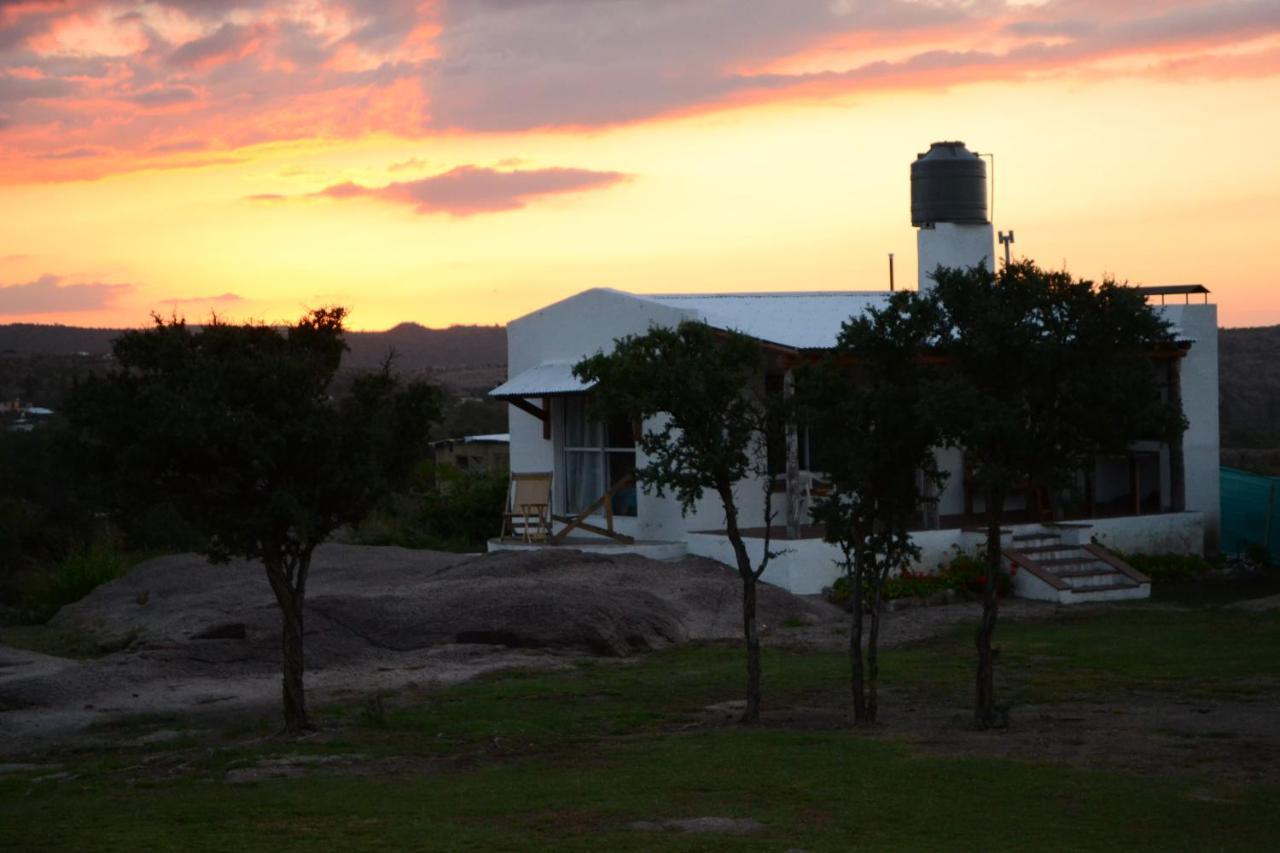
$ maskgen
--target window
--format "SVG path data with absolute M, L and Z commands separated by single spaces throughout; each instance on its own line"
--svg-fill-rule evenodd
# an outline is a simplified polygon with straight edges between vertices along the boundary
M 605 424 L 589 419 L 585 399 L 581 397 L 566 397 L 563 403 L 566 510 L 571 513 L 581 512 L 600 498 L 609 487 L 623 477 L 635 471 L 635 439 L 632 425 L 626 420 Z M 636 516 L 636 486 L 632 483 L 612 496 L 612 513 L 621 516 Z

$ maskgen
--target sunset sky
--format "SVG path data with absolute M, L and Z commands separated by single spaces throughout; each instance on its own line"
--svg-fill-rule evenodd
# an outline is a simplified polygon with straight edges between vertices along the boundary
M 909 164 L 932 140 L 957 139 L 996 158 L 995 226 L 1016 231 L 1015 254 L 1092 278 L 1108 275 L 1142 284 L 1204 283 L 1227 326 L 1280 324 L 1280 1 L 944 0 L 165 0 L 147 3 L 88 0 L 0 0 L 0 321 L 141 326 L 151 313 L 281 320 L 323 303 L 348 305 L 356 328 L 502 322 L 594 285 L 646 292 L 877 289 L 887 287 L 887 253 L 896 253 L 898 282 L 915 282 L 915 237 L 909 218 Z

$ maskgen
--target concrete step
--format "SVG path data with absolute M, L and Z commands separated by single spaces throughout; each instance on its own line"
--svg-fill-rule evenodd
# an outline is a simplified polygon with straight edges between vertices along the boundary
M 1150 594 L 1150 584 L 1131 576 L 1122 567 L 1107 559 L 1108 555 L 1092 546 L 1028 538 L 1007 549 L 1004 556 L 1020 564 L 1025 571 L 1016 574 L 1014 581 L 1018 595 L 1065 604 L 1147 598 Z
M 1131 581 L 1127 581 L 1111 584 L 1090 586 L 1077 588 L 1073 588 L 1072 592 L 1078 596 L 1082 593 L 1101 593 L 1137 589 L 1139 585 Z
M 1067 568 L 1074 566 L 1087 566 L 1101 563 L 1097 558 L 1084 552 L 1070 556 L 1042 559 L 1035 561 L 1040 565 L 1050 569 L 1056 573 L 1058 567 Z
M 1072 544 L 1066 544 L 1061 543 L 1055 544 L 1026 547 L 1020 547 L 1013 549 L 1025 555 L 1030 556 L 1038 560 L 1044 555 L 1056 552 L 1072 553 L 1080 550 L 1080 546 Z
M 1023 542 L 1035 540 L 1060 540 L 1062 535 L 1055 533 L 1043 533 L 1026 533 L 1013 535 L 1011 538 L 1013 542 Z
M 1112 573 L 1087 576 L 1061 578 L 1068 585 L 1070 589 L 1077 592 L 1116 587 L 1137 587 L 1136 583 L 1121 575 Z
M 1124 577 L 1112 567 L 1101 564 L 1094 561 L 1095 565 L 1072 569 L 1055 570 L 1052 574 L 1061 579 L 1112 575 Z

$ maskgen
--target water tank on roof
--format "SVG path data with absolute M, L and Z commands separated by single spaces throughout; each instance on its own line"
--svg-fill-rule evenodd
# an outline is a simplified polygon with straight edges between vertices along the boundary
M 967 149 L 963 142 L 934 142 L 928 152 L 920 154 L 911 166 L 911 206 L 912 224 L 917 227 L 941 222 L 963 224 L 987 224 L 989 220 L 987 193 L 987 173 L 985 161 Z

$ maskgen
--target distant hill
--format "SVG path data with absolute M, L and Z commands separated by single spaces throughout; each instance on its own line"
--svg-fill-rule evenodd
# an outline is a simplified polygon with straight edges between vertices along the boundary
M 378 368 L 390 352 L 395 352 L 394 366 L 400 372 L 417 375 L 426 374 L 463 395 L 477 395 L 499 384 L 506 377 L 506 329 L 501 326 L 456 326 L 443 329 L 430 329 L 414 323 L 404 323 L 383 332 L 348 332 L 349 354 L 343 366 L 350 370 Z M 25 399 L 60 399 L 71 377 L 104 368 L 113 340 L 124 330 L 31 324 L 0 325 L 0 400 L 19 395 Z
M 392 347 L 405 363 L 415 368 L 448 366 L 506 364 L 505 328 L 501 326 L 455 326 L 443 329 L 430 329 L 414 323 L 403 323 L 383 332 L 348 332 L 348 339 L 351 349 L 349 359 L 353 367 L 377 366 Z M 124 330 L 87 328 L 57 325 L 9 324 L 0 326 L 0 354 L 33 355 L 73 355 L 79 353 L 95 356 L 108 354 L 113 340 Z
M 17 355 L 21 356 L 44 355 L 62 356 L 83 353 L 92 356 L 106 355 L 110 350 L 112 341 L 123 330 L 115 329 L 83 328 L 58 325 L 24 324 L 0 325 L 0 355 Z
M 506 341 L 505 326 L 455 326 L 443 329 L 430 329 L 414 323 L 403 323 L 383 332 L 352 332 L 347 335 L 350 348 L 348 363 L 354 367 L 375 367 L 380 365 L 389 351 L 395 350 L 397 361 L 405 367 L 413 369 L 473 367 L 506 367 Z
M 391 349 L 396 352 L 396 368 L 412 374 L 427 374 L 464 395 L 479 395 L 505 378 L 506 352 L 505 329 L 500 326 L 458 326 L 434 330 L 414 323 L 404 323 L 383 332 L 350 332 L 348 366 L 356 369 L 378 367 Z M 1221 439 L 1222 448 L 1280 449 L 1280 326 L 1219 330 Z M 39 364 L 35 374 L 56 373 L 62 385 L 68 376 L 94 369 L 121 330 L 26 324 L 0 325 L 0 359 L 10 364 L 0 364 L 0 395 L 34 397 L 31 365 Z M 73 358 L 83 352 L 90 358 Z
M 1280 326 L 1220 330 L 1219 337 L 1221 447 L 1228 448 L 1280 449 Z

